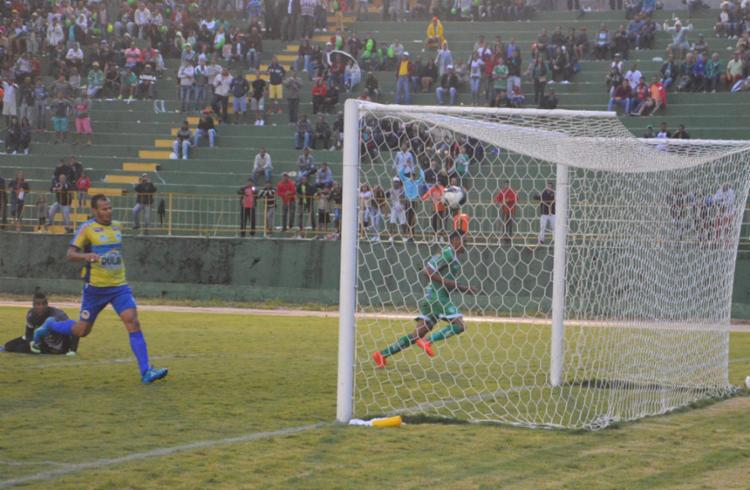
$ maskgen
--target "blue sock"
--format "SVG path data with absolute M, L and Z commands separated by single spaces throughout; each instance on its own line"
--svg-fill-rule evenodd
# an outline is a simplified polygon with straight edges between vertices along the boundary
M 48 323 L 49 330 L 56 333 L 65 335 L 69 336 L 72 335 L 72 328 L 75 323 L 75 320 L 65 320 L 63 321 L 53 321 Z
M 145 339 L 141 331 L 136 332 L 129 333 L 131 348 L 137 360 L 141 374 L 142 375 L 150 368 L 147 347 Z

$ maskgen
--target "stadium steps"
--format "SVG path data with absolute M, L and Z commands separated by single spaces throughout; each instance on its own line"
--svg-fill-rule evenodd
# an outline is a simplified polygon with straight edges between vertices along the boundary
M 265 127 L 255 127 L 250 124 L 223 124 L 218 127 L 218 148 L 198 147 L 191 155 L 191 160 L 177 161 L 143 158 L 138 151 L 161 151 L 154 144 L 156 139 L 168 141 L 185 116 L 174 111 L 179 108 L 174 76 L 179 60 L 167 59 L 168 72 L 158 83 L 159 94 L 171 112 L 155 113 L 151 101 L 95 101 L 91 111 L 95 144 L 92 148 L 51 145 L 51 134 L 34 135 L 31 157 L 0 155 L 0 172 L 7 177 L 20 166 L 30 175 L 33 189 L 47 189 L 52 172 L 61 154 L 75 153 L 85 165 L 97 187 L 113 193 L 127 192 L 133 184 L 107 183 L 107 176 L 136 176 L 144 172 L 158 171 L 164 182 L 154 180 L 161 191 L 177 192 L 232 193 L 246 180 L 258 146 L 266 146 L 274 161 L 274 174 L 295 170 L 298 151 L 293 149 L 294 130 L 287 127 L 287 115 L 269 115 Z M 712 138 L 745 138 L 750 124 L 750 106 L 744 94 L 669 94 L 667 114 L 648 118 L 621 117 L 621 121 L 637 135 L 641 135 L 647 126 L 666 121 L 672 129 L 683 122 L 693 137 Z M 506 42 L 514 35 L 523 49 L 524 58 L 528 59 L 528 43 L 535 39 L 543 25 L 552 30 L 557 23 L 565 27 L 574 24 L 574 15 L 566 12 L 542 13 L 530 23 L 488 23 L 444 22 L 447 35 L 456 59 L 464 59 L 480 33 L 485 33 L 489 42 L 493 42 L 495 34 L 501 33 Z M 582 71 L 568 85 L 554 84 L 561 101 L 560 108 L 605 110 L 607 101 L 604 80 L 609 63 L 585 60 Z M 427 22 L 386 23 L 363 21 L 353 25 L 361 35 L 371 29 L 383 45 L 398 36 L 413 55 L 421 55 L 421 44 Z M 636 61 L 647 78 L 661 65 L 652 58 L 663 57 L 669 35 L 660 32 L 656 41 L 657 49 L 631 52 L 631 62 Z M 602 20 L 612 29 L 621 23 L 622 12 L 589 14 L 575 26 L 587 25 L 592 38 Z M 282 53 L 282 64 L 293 64 L 298 47 L 296 43 L 270 41 L 262 61 L 268 62 L 272 52 Z M 383 93 L 382 102 L 392 103 L 395 89 L 392 70 L 377 72 Z M 317 150 L 315 154 L 317 162 L 328 161 L 336 177 L 340 176 L 341 153 Z M 708 15 L 692 21 L 697 32 L 710 33 L 716 12 L 712 10 Z M 304 81 L 300 111 L 311 116 L 310 81 Z M 707 42 L 726 59 L 726 49 L 734 43 L 707 35 Z M 125 169 L 125 163 L 162 165 L 159 170 Z M 415 102 L 434 105 L 434 93 L 415 94 Z M 469 101 L 468 87 L 459 94 L 459 101 Z M 524 82 L 527 99 L 532 96 L 529 82 Z M 669 15 L 659 12 L 659 22 Z M 335 117 L 327 116 L 330 123 Z
M 158 172 L 161 168 L 161 164 L 156 163 L 123 162 L 123 171 L 130 172 Z

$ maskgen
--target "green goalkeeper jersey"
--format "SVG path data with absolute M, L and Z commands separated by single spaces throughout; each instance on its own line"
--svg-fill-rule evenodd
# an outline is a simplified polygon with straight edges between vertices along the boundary
M 443 278 L 455 281 L 461 272 L 461 264 L 454 249 L 449 245 L 442 249 L 441 253 L 432 257 L 427 261 L 426 266 L 430 269 L 439 273 Z M 450 292 L 444 285 L 430 281 L 425 290 L 425 296 L 428 301 L 450 302 Z

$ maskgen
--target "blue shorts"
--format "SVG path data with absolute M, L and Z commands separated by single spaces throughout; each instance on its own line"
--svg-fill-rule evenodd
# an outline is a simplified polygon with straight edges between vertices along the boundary
M 136 303 L 132 291 L 128 285 L 124 285 L 113 287 L 96 287 L 86 284 L 83 288 L 80 315 L 80 320 L 92 324 L 94 323 L 98 315 L 108 304 L 112 304 L 115 311 L 118 315 L 127 310 L 132 308 L 136 308 Z

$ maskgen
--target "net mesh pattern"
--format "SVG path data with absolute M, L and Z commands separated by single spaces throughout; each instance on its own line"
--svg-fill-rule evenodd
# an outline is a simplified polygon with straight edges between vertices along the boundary
M 728 380 L 729 323 L 734 269 L 741 221 L 748 190 L 750 145 L 741 142 L 654 140 L 635 139 L 614 116 L 576 112 L 475 109 L 470 111 L 363 104 L 360 111 L 360 230 L 357 245 L 357 304 L 354 415 L 415 414 L 527 426 L 598 429 L 615 422 L 664 413 L 705 398 L 725 396 L 734 391 Z M 370 356 L 413 330 L 428 283 L 422 272 L 427 261 L 447 248 L 446 236 L 467 217 L 468 225 L 458 282 L 477 289 L 476 296 L 453 291 L 449 300 L 464 317 L 466 332 L 435 344 L 435 358 L 414 346 L 388 358 L 386 368 L 378 369 Z M 563 385 L 550 386 L 550 343 L 554 248 L 551 218 L 541 218 L 547 184 L 554 190 L 557 165 L 568 166 L 568 214 L 566 235 Z M 406 199 L 393 177 L 412 180 L 420 198 Z M 404 147 L 416 165 L 409 173 L 395 165 Z M 447 183 L 442 198 L 428 192 L 434 172 L 437 183 Z M 514 206 L 497 197 L 506 184 L 516 197 Z M 464 199 L 457 205 L 447 195 L 456 190 Z

